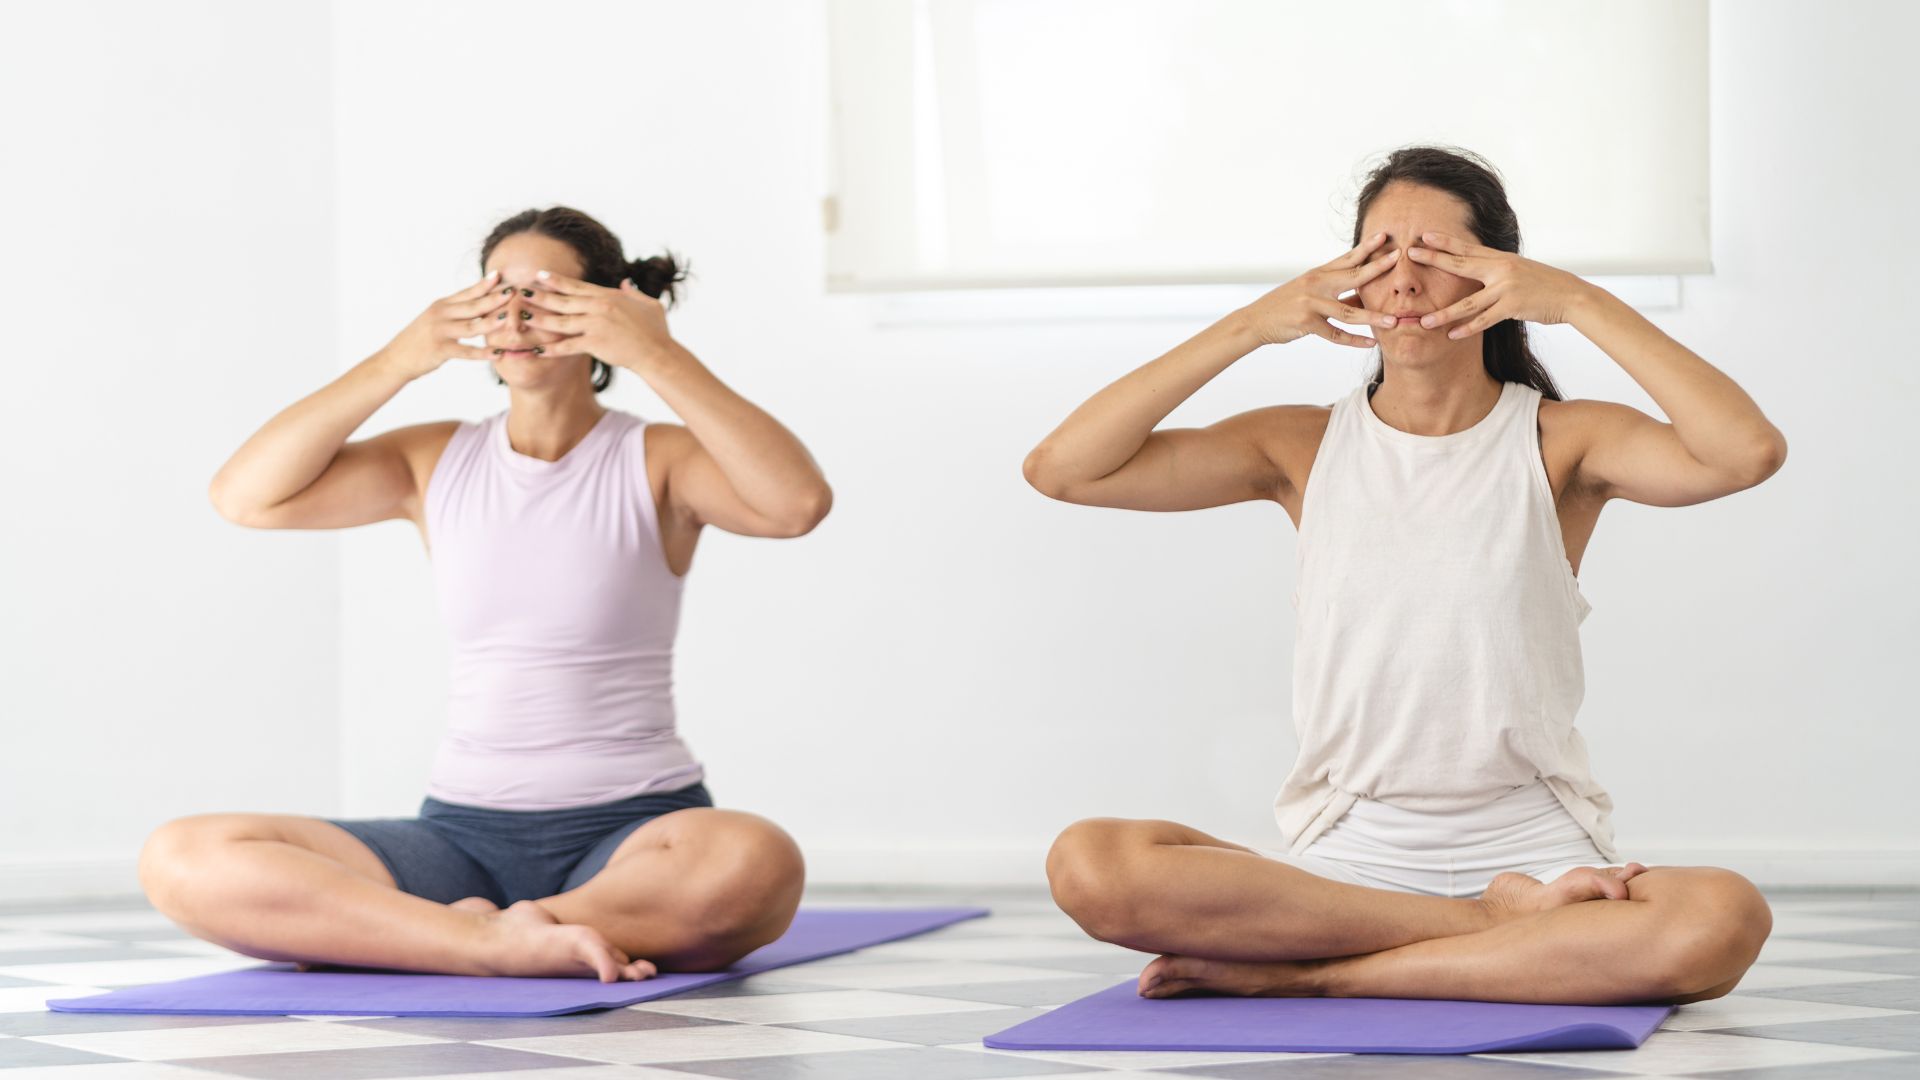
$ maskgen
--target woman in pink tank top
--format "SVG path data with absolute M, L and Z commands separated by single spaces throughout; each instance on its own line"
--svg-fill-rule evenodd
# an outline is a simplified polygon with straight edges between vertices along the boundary
M 701 765 L 677 733 L 671 668 L 682 584 L 705 526 L 754 537 L 799 537 L 826 515 L 832 495 L 819 469 L 793 433 L 724 384 L 668 332 L 664 311 L 684 273 L 670 255 L 628 261 L 616 236 L 584 212 L 556 206 L 503 220 L 483 243 L 481 281 L 435 303 L 381 351 L 267 423 L 218 473 L 211 497 L 229 520 L 261 528 L 338 528 L 391 519 L 412 520 L 428 546 L 452 652 L 448 724 L 418 817 L 344 821 L 252 814 L 202 814 L 162 825 L 142 851 L 141 878 L 155 906 L 198 935 L 260 958 L 452 973 L 642 979 L 660 970 L 716 970 L 781 935 L 792 920 L 804 881 L 800 850 L 786 833 L 759 815 L 713 807 Z M 452 359 L 486 361 L 508 393 L 507 408 L 481 421 L 419 424 L 355 443 L 344 440 L 397 391 Z M 651 423 L 598 401 L 618 368 L 640 377 L 685 423 Z

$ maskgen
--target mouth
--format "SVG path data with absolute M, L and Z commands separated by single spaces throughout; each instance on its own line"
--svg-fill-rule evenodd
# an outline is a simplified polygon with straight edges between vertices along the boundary
M 500 350 L 499 355 L 504 357 L 513 356 L 530 356 L 535 355 L 540 349 L 540 347 L 528 347 L 524 348 L 513 348 Z
M 1396 318 L 1395 328 L 1402 328 L 1410 326 L 1416 327 L 1420 326 L 1421 315 L 1402 315 Z

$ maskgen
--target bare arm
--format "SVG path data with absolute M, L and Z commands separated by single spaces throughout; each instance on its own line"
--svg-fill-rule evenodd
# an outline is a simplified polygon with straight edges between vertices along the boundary
M 1250 411 L 1201 429 L 1154 430 L 1171 411 L 1226 368 L 1263 345 L 1285 343 L 1312 333 L 1349 346 L 1372 347 L 1375 340 L 1333 328 L 1328 320 L 1384 324 L 1388 319 L 1336 298 L 1392 267 L 1398 253 L 1366 261 L 1384 237 L 1377 235 L 1331 262 L 1299 277 L 1213 324 L 1167 353 L 1109 385 L 1080 406 L 1027 456 L 1023 471 L 1029 483 L 1048 497 L 1076 503 L 1155 511 L 1189 510 L 1272 497 L 1300 479 L 1286 476 L 1276 447 L 1294 413 L 1287 406 Z
M 764 537 L 794 537 L 810 532 L 831 508 L 832 493 L 821 471 L 798 438 L 772 416 L 725 385 L 683 346 L 669 340 L 656 356 L 636 369 L 686 425 L 665 440 L 672 455 L 667 492 L 670 507 L 688 515 L 696 525 L 712 524 L 735 534 Z
M 493 291 L 491 274 L 466 289 L 435 302 L 385 347 L 326 386 L 281 411 L 250 437 L 218 471 L 209 488 L 209 498 L 222 516 L 238 524 L 262 528 L 322 529 L 346 527 L 413 515 L 419 488 L 405 451 L 414 439 L 452 425 L 419 425 L 350 444 L 345 440 L 410 381 L 438 368 L 449 357 L 485 359 L 487 351 L 458 343 L 458 337 L 483 334 L 487 315 L 508 301 L 506 295 Z
M 1596 287 L 1572 307 L 1569 321 L 1641 385 L 1672 421 L 1665 424 L 1627 405 L 1596 402 L 1582 403 L 1587 413 L 1587 448 L 1576 469 L 1602 495 L 1656 506 L 1681 506 L 1703 502 L 1757 485 L 1779 469 L 1787 455 L 1785 437 L 1768 421 L 1754 401 L 1729 377 L 1659 329 L 1619 299 Z

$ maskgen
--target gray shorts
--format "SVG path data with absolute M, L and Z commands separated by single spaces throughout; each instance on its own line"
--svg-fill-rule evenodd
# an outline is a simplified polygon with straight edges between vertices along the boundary
M 363 842 L 381 859 L 401 891 L 445 904 L 471 896 L 485 897 L 502 908 L 523 899 L 539 899 L 576 888 L 601 870 L 623 839 L 647 822 L 676 810 L 714 805 L 703 782 L 679 790 L 644 794 L 605 804 L 541 811 L 512 811 L 451 804 L 426 797 L 416 818 L 328 819 Z

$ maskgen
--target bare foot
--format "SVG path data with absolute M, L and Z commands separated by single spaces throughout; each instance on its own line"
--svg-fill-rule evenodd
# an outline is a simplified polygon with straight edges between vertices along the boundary
M 1139 978 L 1139 995 L 1150 998 L 1166 998 L 1188 993 L 1217 994 L 1240 996 L 1319 996 L 1322 991 L 1316 974 L 1324 963 L 1316 961 L 1273 961 L 1267 962 L 1211 960 L 1192 956 L 1163 955 L 1151 962 Z
M 573 977 L 592 972 L 603 982 L 646 979 L 657 973 L 655 965 L 645 959 L 631 959 L 598 931 L 586 925 L 564 924 L 533 900 L 521 900 L 498 912 L 490 923 L 491 939 L 486 950 L 495 974 L 528 977 Z
M 1580 867 L 1568 871 L 1548 884 L 1521 873 L 1507 872 L 1495 875 L 1478 900 L 1498 921 L 1538 913 L 1569 904 L 1598 899 L 1628 899 L 1627 881 L 1646 870 L 1645 865 L 1630 861 L 1626 866 Z

